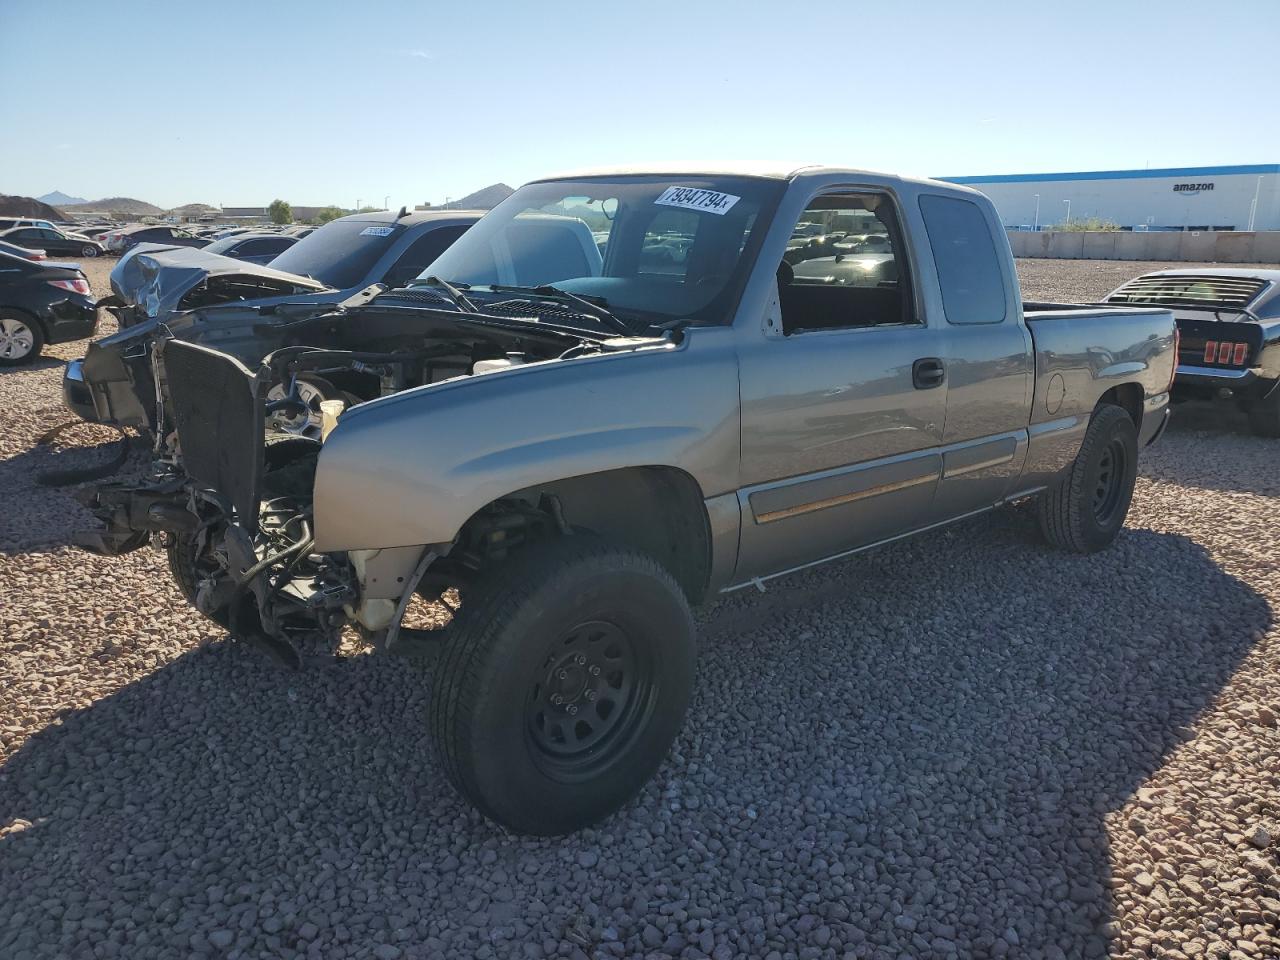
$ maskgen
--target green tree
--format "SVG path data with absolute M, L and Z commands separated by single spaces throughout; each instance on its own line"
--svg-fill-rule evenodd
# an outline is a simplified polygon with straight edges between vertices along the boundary
M 272 201 L 268 208 L 268 214 L 272 222 L 276 224 L 289 224 L 293 222 L 293 215 L 291 207 L 289 203 L 281 199 L 277 199 Z
M 318 225 L 326 224 L 330 221 L 347 215 L 347 211 L 334 205 L 320 209 L 314 218 L 314 222 Z
M 1054 231 L 1081 232 L 1115 232 L 1121 229 L 1119 225 L 1114 222 L 1097 217 L 1090 217 L 1071 221 L 1070 225 L 1065 223 L 1047 226 L 1043 229 Z

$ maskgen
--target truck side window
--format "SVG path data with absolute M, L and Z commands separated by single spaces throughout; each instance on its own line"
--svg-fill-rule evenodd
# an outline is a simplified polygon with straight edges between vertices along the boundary
M 1006 314 L 1005 286 L 997 253 L 986 218 L 978 205 L 965 199 L 924 194 L 919 201 L 938 275 L 946 319 L 950 324 L 993 324 L 1003 322 Z
M 876 193 L 840 193 L 817 196 L 803 212 L 794 228 L 779 273 L 779 295 L 784 335 L 813 330 L 869 327 L 915 321 L 899 222 L 890 197 Z

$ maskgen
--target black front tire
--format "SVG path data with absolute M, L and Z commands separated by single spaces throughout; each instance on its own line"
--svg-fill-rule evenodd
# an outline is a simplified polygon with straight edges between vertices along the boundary
M 1280 438 L 1280 384 L 1274 384 L 1268 393 L 1249 404 L 1247 410 L 1250 426 L 1256 435 L 1269 438 Z
M 216 573 L 216 567 L 209 566 L 211 562 L 199 556 L 195 542 L 192 538 L 170 534 L 166 547 L 166 552 L 171 576 L 186 600 L 198 611 L 197 596 L 200 580 Z M 221 627 L 228 628 L 230 620 L 229 608 L 223 607 L 204 615 Z
M 667 571 L 648 555 L 583 533 L 532 545 L 493 570 L 470 590 L 453 623 L 433 675 L 431 731 L 445 771 L 458 791 L 488 817 L 517 832 L 547 836 L 567 834 L 609 815 L 637 793 L 657 770 L 678 732 L 691 695 L 696 656 L 694 626 L 683 592 Z
M 1120 407 L 1104 404 L 1095 410 L 1076 459 L 1057 481 L 1039 496 L 1039 518 L 1042 531 L 1049 544 L 1064 550 L 1084 554 L 1098 551 L 1112 544 L 1123 525 L 1131 502 L 1137 474 L 1137 430 L 1128 413 Z
M 99 249 L 90 245 L 84 245 L 81 249 L 81 256 L 88 258 L 93 258 L 99 256 Z

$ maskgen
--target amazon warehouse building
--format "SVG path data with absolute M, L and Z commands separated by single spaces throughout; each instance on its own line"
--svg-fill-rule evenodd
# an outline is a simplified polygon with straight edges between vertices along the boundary
M 940 179 L 974 187 L 992 198 L 1006 227 L 1012 230 L 1035 230 L 1093 218 L 1114 223 L 1123 229 L 1139 231 L 1280 231 L 1280 164 L 1242 165 L 1062 173 L 950 177 Z

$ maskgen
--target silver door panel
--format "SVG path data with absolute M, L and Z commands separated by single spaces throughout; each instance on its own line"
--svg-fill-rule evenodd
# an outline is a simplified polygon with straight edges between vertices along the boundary
M 942 467 L 942 457 L 936 448 L 744 488 L 739 495 L 743 518 L 739 566 L 735 579 L 741 580 L 768 574 L 900 533 L 906 517 L 928 517 Z

